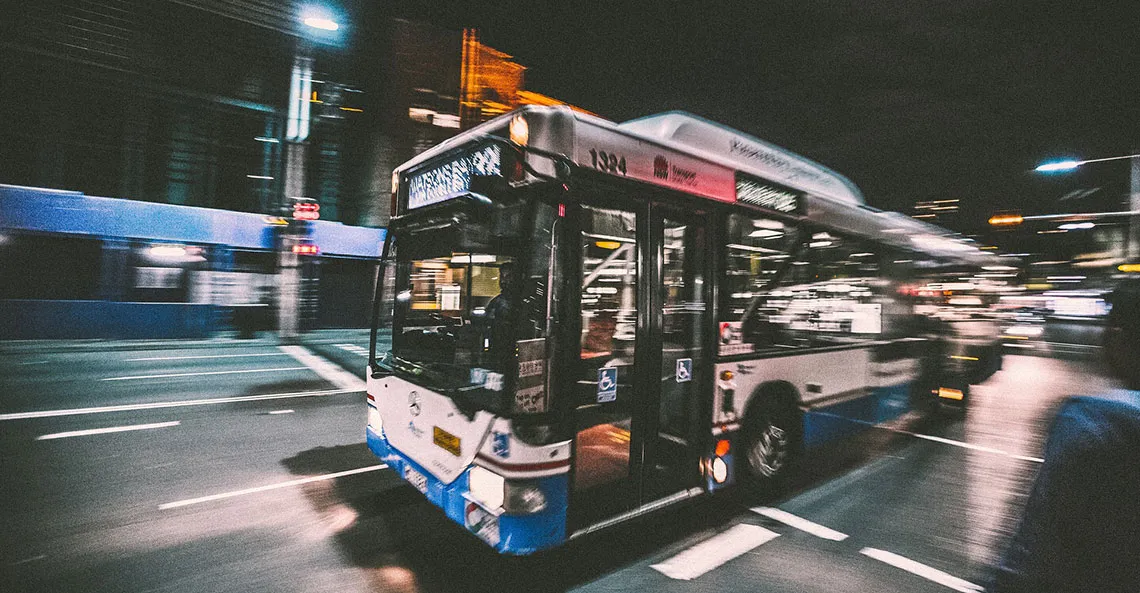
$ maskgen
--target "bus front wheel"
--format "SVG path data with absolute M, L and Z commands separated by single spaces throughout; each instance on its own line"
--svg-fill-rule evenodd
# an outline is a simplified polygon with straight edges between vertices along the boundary
M 791 463 L 799 448 L 801 430 L 798 424 L 798 416 L 793 409 L 774 398 L 765 398 L 751 406 L 742 426 L 737 457 L 737 473 L 743 485 L 751 494 L 768 497 L 778 493 L 783 486 Z

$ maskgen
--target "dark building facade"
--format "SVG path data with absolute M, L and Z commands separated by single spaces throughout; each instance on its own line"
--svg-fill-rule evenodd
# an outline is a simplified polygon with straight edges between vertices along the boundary
M 507 55 L 479 43 L 476 30 L 447 30 L 398 18 L 387 3 L 364 0 L 323 0 L 313 3 L 290 0 L 42 0 L 9 7 L 0 26 L 0 183 L 77 191 L 92 195 L 260 213 L 287 211 L 295 197 L 318 200 L 322 219 L 378 227 L 387 223 L 391 172 L 397 165 L 464 128 L 524 103 L 559 104 L 555 99 L 522 90 L 524 69 Z
M 285 199 L 287 129 L 292 99 L 308 102 L 309 134 L 297 142 L 304 146 L 302 195 L 320 200 L 325 218 L 362 223 L 361 186 L 351 180 L 361 174 L 358 157 L 367 127 L 356 124 L 367 116 L 365 88 L 371 75 L 360 67 L 374 42 L 362 23 L 378 18 L 365 2 L 326 8 L 329 20 L 346 23 L 333 33 L 303 23 L 305 7 L 301 3 L 251 0 L 48 0 L 11 6 L 0 25 L 0 118 L 0 182 L 81 191 L 88 194 L 253 212 L 275 212 Z M 307 61 L 307 97 L 291 97 L 297 61 Z

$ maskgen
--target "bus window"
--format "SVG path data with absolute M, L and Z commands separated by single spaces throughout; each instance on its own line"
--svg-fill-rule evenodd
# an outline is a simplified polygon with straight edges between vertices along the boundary
M 757 324 L 765 322 L 778 328 L 774 345 L 783 348 L 817 347 L 848 344 L 870 339 L 878 339 L 882 331 L 882 300 L 879 288 L 879 255 L 867 245 L 826 231 L 805 232 L 804 245 L 777 287 L 760 298 L 755 311 Z
M 802 243 L 797 243 L 781 222 L 764 219 L 749 219 L 735 215 L 730 217 L 726 275 L 726 318 L 721 321 L 721 354 L 840 345 L 879 338 L 883 330 L 884 291 L 880 289 L 880 255 L 864 243 L 819 230 L 802 232 Z
M 720 342 L 718 350 L 721 355 L 742 354 L 769 347 L 777 342 L 776 336 L 757 327 L 750 327 L 749 339 L 743 339 L 743 323 L 746 317 L 758 317 L 764 313 L 755 311 L 761 296 L 769 291 L 787 271 L 798 241 L 796 228 L 790 224 L 772 218 L 747 216 L 733 213 L 726 218 L 726 250 L 725 269 L 721 291 L 724 299 L 720 321 Z

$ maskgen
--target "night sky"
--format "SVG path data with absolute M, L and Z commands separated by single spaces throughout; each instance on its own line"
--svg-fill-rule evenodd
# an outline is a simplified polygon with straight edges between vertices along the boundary
M 633 6 L 616 3 L 431 3 L 428 7 L 400 6 L 398 14 L 452 28 L 479 26 L 483 40 L 529 67 L 526 86 L 619 121 L 672 109 L 688 110 L 799 152 L 850 176 L 875 206 L 906 211 L 918 200 L 961 198 L 964 208 L 959 231 L 979 225 L 998 208 L 1018 208 L 1029 213 L 1115 208 L 1127 190 L 1128 161 L 1084 167 L 1079 174 L 1048 178 L 1027 172 L 1046 158 L 1062 156 L 1089 158 L 1130 154 L 1139 146 L 1140 4 L 964 0 L 946 1 L 801 0 L 796 2 L 682 3 L 660 2 Z M 1078 187 L 1102 188 L 1084 200 L 1058 200 Z

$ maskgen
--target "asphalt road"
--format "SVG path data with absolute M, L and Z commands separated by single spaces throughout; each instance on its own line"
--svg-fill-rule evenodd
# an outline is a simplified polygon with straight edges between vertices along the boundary
M 809 455 L 789 491 L 761 513 L 739 497 L 707 500 L 579 540 L 559 551 L 523 560 L 497 557 L 378 464 L 363 445 L 364 395 L 358 390 L 368 343 L 357 334 L 284 350 L 266 341 L 157 348 L 133 344 L 0 348 L 0 591 L 268 591 L 278 592 L 357 591 L 970 591 L 987 579 L 1015 524 L 1035 474 L 1050 414 L 1065 394 L 1098 392 L 1113 386 L 1095 362 L 1009 355 L 1004 369 L 975 390 L 968 413 L 903 421 Z M 714 567 L 718 555 L 735 547 L 745 551 Z M 112 427 L 120 432 L 82 433 Z

